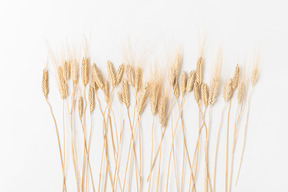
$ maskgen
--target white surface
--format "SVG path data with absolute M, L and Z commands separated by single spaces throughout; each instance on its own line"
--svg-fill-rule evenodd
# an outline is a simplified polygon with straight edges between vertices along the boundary
M 166 47 L 173 51 L 177 45 L 181 45 L 184 52 L 184 70 L 190 70 L 195 67 L 197 56 L 198 34 L 204 31 L 208 35 L 205 56 L 207 66 L 214 62 L 218 47 L 223 46 L 224 58 L 222 79 L 232 75 L 236 61 L 242 61 L 247 57 L 247 65 L 251 65 L 253 49 L 258 48 L 261 56 L 261 75 L 252 98 L 251 109 L 245 155 L 238 185 L 233 191 L 286 191 L 288 167 L 287 140 L 288 132 L 286 120 L 287 116 L 288 78 L 287 56 L 288 50 L 288 14 L 286 1 L 240 1 L 236 4 L 229 1 L 205 1 L 201 2 L 183 1 L 69 1 L 0 1 L 0 8 L 0 122 L 0 191 L 61 191 L 61 170 L 53 123 L 41 91 L 41 83 L 43 63 L 47 55 L 46 38 L 56 50 L 60 50 L 67 41 L 73 42 L 75 47 L 80 48 L 83 34 L 91 37 L 92 59 L 105 70 L 107 58 L 119 66 L 123 47 L 129 38 L 133 45 L 140 39 L 144 48 L 147 39 L 150 48 L 167 42 Z M 148 171 L 150 144 L 151 115 L 148 108 L 143 115 L 143 119 L 149 119 L 142 123 L 143 135 L 148 139 L 144 141 L 145 163 L 144 172 L 145 178 Z M 56 81 L 51 74 L 51 92 L 49 96 L 60 125 L 61 125 L 61 102 L 56 88 Z M 184 114 L 184 121 L 195 127 L 197 117 L 194 100 L 189 96 Z M 102 142 L 101 137 L 102 131 L 95 135 L 93 143 L 96 144 L 91 156 L 95 161 L 95 183 L 98 183 L 99 155 Z M 219 151 L 219 175 L 217 175 L 219 191 L 223 191 L 224 183 L 224 148 L 224 136 Z M 182 152 L 181 133 L 179 128 L 175 145 L 177 150 L 178 172 L 181 170 Z M 223 101 L 220 97 L 212 114 L 216 130 Z M 191 146 L 195 144 L 195 129 L 191 129 L 187 126 L 185 130 Z M 75 186 L 71 163 L 70 161 L 67 185 Z M 165 138 L 165 146 L 171 146 L 171 132 L 168 128 Z M 166 172 L 168 153 L 165 148 L 162 171 Z M 203 172 L 199 176 L 199 191 L 202 191 Z M 162 177 L 161 191 L 165 190 L 166 176 Z M 171 191 L 175 190 L 173 177 L 171 177 Z M 205 79 L 208 83 L 210 71 L 206 70 Z M 130 139 L 128 126 L 124 138 Z M 235 101 L 232 107 L 232 114 L 236 112 Z M 191 113 L 196 115 L 192 120 L 188 117 Z M 159 139 L 159 134 L 155 134 L 156 143 Z M 191 155 L 194 147 L 189 147 Z M 52 64 L 48 68 L 52 73 Z M 231 123 L 235 116 L 231 115 Z M 239 151 L 234 158 L 239 157 Z M 164 58 L 163 53 L 159 58 Z M 122 161 L 123 165 L 126 154 Z

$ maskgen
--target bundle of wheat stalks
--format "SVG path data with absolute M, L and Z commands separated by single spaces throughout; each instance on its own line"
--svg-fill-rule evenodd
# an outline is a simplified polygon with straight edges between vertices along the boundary
M 248 107 L 244 132 L 246 136 L 248 116 L 252 91 L 259 77 L 258 60 L 256 60 L 250 78 L 236 65 L 233 77 L 225 80 L 222 93 L 224 104 L 219 123 L 216 143 L 209 143 L 210 130 L 212 123 L 210 119 L 210 114 L 219 94 L 221 85 L 221 79 L 220 75 L 222 63 L 222 52 L 219 51 L 210 79 L 210 84 L 203 82 L 204 66 L 203 49 L 201 49 L 196 65 L 196 69 L 189 72 L 181 71 L 182 58 L 181 51 L 177 52 L 167 71 L 166 76 L 161 77 L 161 73 L 156 69 L 150 74 L 151 78 L 144 82 L 143 77 L 144 66 L 133 64 L 126 60 L 115 70 L 113 63 L 107 60 L 107 70 L 109 79 L 105 79 L 97 64 L 91 62 L 86 50 L 81 61 L 68 55 L 67 57 L 58 61 L 50 49 L 50 57 L 54 67 L 59 91 L 63 104 L 63 129 L 58 125 L 48 98 L 49 90 L 48 69 L 46 65 L 43 71 L 42 90 L 53 118 L 57 139 L 62 170 L 63 185 L 62 190 L 85 192 L 89 190 L 106 191 L 107 185 L 114 191 L 130 191 L 133 181 L 138 191 L 143 191 L 144 186 L 150 191 L 169 191 L 169 176 L 171 159 L 174 165 L 175 184 L 177 191 L 184 191 L 183 181 L 185 159 L 189 165 L 189 186 L 185 191 L 209 191 L 213 192 L 217 189 L 216 184 L 217 153 L 224 112 L 228 103 L 227 122 L 225 132 L 226 143 L 225 178 L 225 191 L 231 191 L 232 185 L 234 154 L 240 121 L 244 104 L 248 103 Z M 196 147 L 190 150 L 194 153 L 189 155 L 189 146 L 186 141 L 184 125 L 183 112 L 187 97 L 192 91 L 198 108 L 199 126 L 186 125 L 198 130 L 197 140 L 192 140 Z M 141 127 L 141 116 L 149 102 L 152 115 L 151 140 L 151 150 L 150 159 L 149 171 L 147 175 L 143 173 Z M 90 157 L 90 147 L 93 128 L 99 133 L 103 132 L 103 138 L 102 151 L 96 156 L 101 159 L 100 170 L 92 169 L 93 161 Z M 175 136 L 179 125 L 182 129 L 183 153 L 183 162 L 179 162 L 182 167 L 182 176 L 178 179 L 174 147 Z M 76 182 L 74 187 L 66 185 L 67 162 L 67 153 L 66 149 L 70 149 L 73 163 L 73 172 Z M 112 102 L 114 95 L 118 95 L 118 99 L 123 105 L 125 110 L 123 114 L 128 121 L 124 123 L 124 119 L 117 125 L 115 117 L 120 116 L 114 113 Z M 200 146 L 201 140 L 204 145 L 204 186 L 197 185 Z M 123 154 L 126 164 L 120 164 L 122 133 L 124 128 L 130 133 L 130 139 L 127 156 Z M 162 145 L 166 129 L 171 127 L 172 131 L 170 154 L 162 154 Z M 231 101 L 237 90 L 237 109 L 235 113 L 234 129 L 230 130 L 229 124 Z M 153 147 L 154 128 L 156 124 L 155 118 L 158 114 L 161 135 L 155 151 Z M 102 128 L 98 124 L 92 125 L 95 112 L 98 108 L 102 114 Z M 75 143 L 75 129 L 82 130 L 84 143 Z M 244 137 L 242 149 L 235 181 L 237 183 L 245 146 L 245 135 Z M 166 175 L 161 174 L 161 158 L 168 160 L 168 165 Z M 89 130 L 87 130 L 86 116 L 87 110 L 90 114 L 91 125 Z M 151 180 L 153 172 L 157 175 L 154 188 L 152 187 Z M 175 123 L 171 117 L 175 109 L 179 114 Z M 71 132 L 71 144 L 66 142 L 67 131 Z M 251 83 L 251 89 L 247 101 L 246 97 L 249 85 L 249 78 Z M 69 116 L 69 122 L 66 126 L 64 118 L 65 113 Z M 214 150 L 214 156 L 210 157 L 208 151 L 209 147 Z M 125 170 L 125 174 L 120 177 L 119 171 L 120 167 Z M 132 166 L 135 171 L 135 180 L 129 176 L 133 171 Z M 83 154 L 79 154 L 75 148 L 83 148 Z M 101 91 L 104 95 L 103 100 L 97 96 Z M 76 126 L 75 121 L 81 121 L 81 127 Z M 134 106 L 131 101 L 131 92 L 135 101 Z M 233 132 L 233 138 L 229 138 L 229 130 Z M 158 169 L 154 168 L 158 159 L 159 164 Z M 92 177 L 99 174 L 99 181 Z M 232 139 L 232 146 L 229 146 L 229 139 Z M 64 101 L 67 105 L 68 113 L 65 109 Z M 58 135 L 61 130 L 63 138 Z M 129 109 L 134 110 L 132 116 Z M 99 106 L 96 107 L 95 97 Z M 205 117 L 208 108 L 208 118 Z M 204 141 L 199 138 L 204 135 Z M 112 156 L 107 151 L 113 151 Z M 135 148 L 138 142 L 139 149 Z M 87 103 L 89 107 L 86 111 Z M 162 179 L 167 176 L 167 180 Z M 161 179 L 162 185 L 159 184 Z

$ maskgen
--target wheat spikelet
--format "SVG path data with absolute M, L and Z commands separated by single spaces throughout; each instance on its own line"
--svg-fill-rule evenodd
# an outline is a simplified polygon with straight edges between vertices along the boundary
M 78 100 L 78 111 L 80 119 L 82 118 L 83 114 L 83 99 L 81 95 Z
M 104 86 L 104 81 L 102 75 L 96 66 L 95 62 L 94 64 L 93 62 L 92 69 L 92 77 L 93 79 L 96 83 L 99 88 L 103 90 Z
M 146 81 L 145 86 L 138 100 L 137 105 L 137 111 L 140 116 L 143 112 L 145 107 L 146 101 L 148 97 L 148 95 L 149 91 L 148 93 L 149 83 L 147 82 Z
M 178 98 L 180 93 L 179 92 L 179 87 L 177 79 L 173 85 L 173 91 L 176 98 Z
M 136 67 L 135 76 L 135 87 L 136 93 L 141 89 L 142 81 L 142 75 L 143 71 L 142 68 L 138 67 Z
M 128 108 L 130 104 L 129 89 L 128 84 L 128 80 L 126 79 L 122 81 L 121 94 L 123 102 L 126 106 Z
M 191 92 L 193 90 L 196 79 L 196 71 L 194 70 L 192 70 L 189 75 L 187 82 L 186 88 L 186 92 Z
M 233 81 L 232 79 L 228 79 L 225 84 L 223 92 L 223 97 L 226 102 L 230 100 L 232 96 L 233 92 L 232 85 Z
M 201 57 L 200 56 L 197 62 L 196 69 L 196 80 L 199 85 L 201 85 L 203 80 L 203 70 L 204 72 L 203 65 L 203 58 Z
M 166 127 L 167 123 L 166 111 L 167 105 L 167 96 L 163 91 L 161 95 L 160 94 L 158 109 L 158 113 L 159 121 L 162 127 Z
M 109 94 L 109 82 L 107 81 L 105 81 L 104 86 L 104 90 L 103 91 L 105 96 L 105 100 L 108 104 L 109 100 L 109 97 L 110 99 Z
M 156 82 L 154 81 L 153 80 L 150 84 L 149 96 L 150 106 L 151 113 L 154 115 L 157 113 L 157 106 L 159 95 L 159 91 L 158 87 L 159 88 Z
M 172 66 L 170 66 L 168 70 L 168 81 L 170 86 L 173 86 L 176 80 L 176 71 L 174 67 Z
M 209 93 L 209 97 L 208 101 L 209 105 L 213 105 L 216 101 L 218 94 L 219 87 L 220 81 L 220 79 L 219 78 L 213 78 L 211 82 Z
M 42 91 L 46 99 L 47 99 L 48 94 L 49 92 L 49 88 L 48 75 L 48 71 L 46 68 L 43 70 L 42 81 Z
M 125 70 L 127 79 L 129 84 L 134 87 L 135 85 L 135 77 L 134 68 L 130 65 L 126 65 L 126 66 Z
M 206 108 L 208 104 L 209 93 L 208 90 L 208 87 L 206 83 L 202 83 L 201 88 L 201 99 L 203 102 L 205 106 Z
M 120 91 L 118 92 L 117 93 L 118 99 L 120 103 L 123 103 L 122 92 Z
M 183 71 L 181 77 L 181 81 L 180 90 L 182 94 L 183 95 L 184 95 L 186 90 L 186 73 L 187 72 Z
M 125 65 L 121 64 L 118 69 L 116 73 L 116 85 L 117 85 L 121 82 L 123 75 L 124 70 L 124 66 Z
M 115 72 L 113 65 L 110 61 L 107 61 L 107 67 L 110 80 L 110 81 L 112 85 L 112 87 L 115 87 L 117 82 Z
M 86 86 L 89 80 L 89 69 L 88 58 L 84 57 L 82 60 L 81 69 L 81 77 L 83 85 Z
M 92 113 L 95 107 L 95 100 L 94 89 L 92 85 L 89 86 L 88 98 L 90 111 Z
M 65 60 L 63 63 L 63 77 L 65 81 L 66 82 L 70 77 L 70 70 L 68 62 Z
M 197 104 L 198 103 L 200 102 L 200 87 L 197 81 L 195 81 L 194 86 L 193 90 L 194 88 L 194 98 Z
M 238 85 L 239 80 L 239 76 L 240 70 L 239 66 L 237 63 L 235 70 L 232 82 L 232 87 L 233 91 L 235 91 Z
M 59 83 L 59 90 L 61 98 L 64 99 L 66 98 L 68 94 L 67 85 L 64 79 L 63 74 L 63 70 L 61 66 L 57 68 L 58 79 Z
M 77 84 L 78 80 L 78 74 L 79 68 L 78 63 L 76 59 L 74 59 L 71 65 L 71 76 L 73 83 L 73 84 Z
M 238 87 L 238 92 L 237 99 L 238 103 L 242 103 L 245 97 L 246 93 L 247 90 L 244 82 L 241 82 L 239 88 Z
M 252 72 L 251 79 L 251 83 L 252 87 L 254 87 L 258 80 L 259 76 L 259 71 L 257 66 L 255 66 Z
M 181 51 L 178 51 L 176 56 L 174 66 L 173 66 L 175 71 L 176 79 L 179 74 L 181 67 L 182 60 L 182 56 L 180 52 Z

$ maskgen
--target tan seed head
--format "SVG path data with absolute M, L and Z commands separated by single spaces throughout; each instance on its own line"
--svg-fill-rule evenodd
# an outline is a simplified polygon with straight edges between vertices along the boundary
M 252 72 L 251 79 L 251 83 L 252 87 L 254 87 L 258 80 L 259 76 L 259 72 L 258 67 L 255 67 Z
M 115 87 L 117 82 L 115 72 L 113 65 L 110 61 L 107 61 L 107 67 L 110 80 L 110 81 L 112 85 L 112 87 Z
M 166 127 L 167 123 L 166 111 L 167 105 L 167 95 L 163 93 L 162 93 L 159 99 L 158 111 L 158 115 L 160 123 L 162 127 Z
M 202 83 L 201 88 L 201 99 L 203 102 L 206 108 L 208 105 L 208 100 L 209 96 L 208 87 L 206 83 Z
M 232 96 L 233 92 L 232 85 L 233 81 L 232 79 L 228 79 L 225 84 L 223 92 L 223 97 L 226 102 L 230 100 Z
M 64 79 L 63 74 L 63 69 L 61 66 L 57 68 L 58 79 L 59 85 L 59 90 L 61 98 L 64 99 L 67 97 L 68 93 L 67 85 Z
M 95 107 L 95 100 L 94 89 L 92 85 L 90 85 L 89 88 L 88 96 L 89 104 L 90 112 L 92 113 Z
M 103 90 L 104 86 L 104 81 L 102 75 L 96 66 L 96 65 L 97 64 L 93 63 L 92 68 L 92 77 L 93 79 L 96 83 L 98 87 L 102 90 Z
M 152 81 L 150 84 L 149 96 L 150 106 L 151 113 L 154 115 L 157 113 L 157 107 L 158 99 L 160 94 L 159 93 L 159 87 L 155 81 Z
M 103 91 L 105 96 L 105 100 L 108 104 L 109 100 L 109 97 L 110 99 L 109 94 L 109 82 L 107 81 L 105 81 L 104 86 L 104 90 Z
M 78 100 L 78 109 L 79 117 L 82 118 L 83 114 L 83 99 L 81 95 Z
M 142 81 L 142 75 L 143 71 L 142 68 L 138 67 L 136 67 L 135 76 L 135 87 L 136 93 L 141 89 Z
M 121 89 L 122 95 L 121 93 L 123 102 L 125 104 L 127 108 L 129 107 L 130 103 L 129 89 L 128 84 L 128 80 L 126 79 L 122 81 L 122 85 Z
M 200 99 L 200 87 L 197 81 L 195 81 L 193 91 L 194 89 L 194 98 L 197 104 L 198 103 L 199 105 Z
M 124 70 L 124 66 L 125 65 L 121 64 L 118 69 L 116 75 L 116 85 L 117 85 L 121 82 L 123 75 Z
M 174 67 L 175 66 L 170 66 L 170 68 L 168 70 L 168 82 L 170 86 L 173 86 L 176 80 L 176 71 Z
M 48 70 L 46 68 L 43 70 L 42 81 L 42 91 L 46 99 L 47 99 L 49 91 L 49 87 L 48 76 Z
M 180 90 L 182 94 L 183 95 L 184 95 L 186 90 L 186 73 L 187 72 L 183 71 L 181 77 L 181 81 Z
M 76 59 L 74 60 L 73 61 L 71 65 L 71 76 L 73 83 L 73 84 L 77 84 L 78 80 L 78 74 L 79 68 L 77 60 Z
M 242 81 L 238 89 L 238 91 L 237 100 L 239 104 L 243 102 L 246 94 L 247 89 L 246 91 L 246 87 L 244 81 L 243 83 Z
M 186 92 L 191 92 L 193 90 L 196 79 L 196 71 L 194 70 L 192 70 L 189 75 L 187 82 L 186 88 Z
M 82 60 L 81 69 L 81 77 L 83 85 L 86 86 L 89 80 L 89 69 L 88 58 L 84 57 Z
M 143 113 L 146 103 L 148 96 L 149 85 L 147 81 L 145 84 L 145 86 L 142 92 L 141 93 L 140 97 L 138 98 L 137 107 L 137 111 L 140 116 Z
M 216 101 L 218 95 L 220 80 L 219 78 L 213 78 L 211 82 L 209 94 L 209 105 L 213 105 Z
M 130 65 L 126 65 L 125 72 L 126 70 L 126 76 L 129 84 L 133 87 L 135 86 L 135 73 L 134 68 Z
M 173 88 L 174 94 L 176 98 L 178 98 L 180 94 L 179 91 L 179 87 L 177 79 L 174 83 Z
M 203 67 L 204 69 L 203 64 L 203 58 L 201 57 L 200 56 L 197 62 L 196 69 L 196 81 L 197 81 L 199 85 L 201 85 L 203 80 L 203 74 L 204 70 Z
M 238 85 L 239 80 L 239 76 L 240 70 L 239 66 L 237 63 L 235 70 L 232 83 L 232 87 L 233 91 L 235 91 Z

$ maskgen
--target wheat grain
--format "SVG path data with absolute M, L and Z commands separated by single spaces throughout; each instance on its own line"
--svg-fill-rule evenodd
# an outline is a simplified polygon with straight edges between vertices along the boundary
M 197 104 L 198 103 L 200 102 L 200 87 L 197 81 L 195 81 L 193 91 L 194 89 L 194 98 Z
M 141 89 L 142 83 L 142 77 L 143 69 L 139 67 L 136 67 L 135 76 L 135 89 L 136 93 Z
M 93 62 L 92 69 L 92 77 L 93 79 L 96 83 L 99 88 L 103 90 L 104 86 L 104 81 L 102 75 L 96 66 L 95 62 L 94 64 Z
M 203 59 L 204 58 L 200 57 L 199 58 L 196 65 L 196 80 L 199 85 L 201 85 L 203 80 L 203 73 L 204 69 L 203 64 Z
M 251 83 L 252 87 L 254 87 L 258 80 L 259 76 L 259 71 L 257 66 L 255 66 L 252 72 L 251 79 Z
M 179 50 L 178 50 L 175 60 L 174 66 L 173 66 L 175 71 L 176 79 L 179 74 L 181 68 L 182 60 L 182 56 Z
M 63 74 L 63 70 L 61 66 L 57 68 L 58 79 L 59 83 L 58 81 L 59 86 L 59 90 L 61 98 L 64 99 L 66 98 L 68 94 L 67 85 L 64 79 Z
M 110 80 L 110 81 L 112 85 L 112 87 L 115 87 L 117 82 L 115 72 L 113 65 L 110 61 L 107 61 L 107 67 Z
M 162 127 L 166 127 L 167 123 L 166 111 L 167 105 L 167 94 L 163 92 L 161 94 L 159 99 L 158 112 L 159 121 Z
M 233 81 L 232 79 L 228 79 L 225 84 L 223 92 L 223 97 L 226 102 L 230 100 L 232 96 L 233 92 L 232 85 Z
M 150 84 L 149 96 L 150 106 L 151 113 L 154 115 L 157 113 L 157 106 L 159 95 L 159 91 L 157 83 L 154 81 L 153 80 Z
M 205 106 L 206 108 L 208 104 L 209 93 L 208 90 L 208 87 L 206 83 L 202 83 L 201 88 L 201 99 L 203 102 Z
M 121 64 L 118 69 L 116 73 L 116 85 L 117 85 L 121 82 L 123 75 L 124 70 L 124 66 L 125 65 Z
M 170 86 L 173 86 L 176 80 L 176 71 L 174 67 L 172 66 L 170 66 L 168 70 L 168 81 Z
M 196 79 L 196 71 L 194 70 L 192 70 L 189 75 L 187 82 L 186 88 L 186 92 L 191 92 L 193 90 Z
M 138 100 L 137 105 L 137 109 L 138 115 L 141 115 L 143 113 L 145 106 L 148 96 L 149 90 L 148 92 L 149 88 L 149 83 L 147 82 L 146 81 L 145 86 Z
M 70 77 L 70 70 L 68 62 L 65 60 L 63 63 L 63 77 L 65 81 L 66 82 Z
M 240 70 L 239 66 L 237 63 L 235 70 L 232 82 L 232 86 L 233 92 L 235 91 L 238 85 L 239 80 L 239 76 Z
M 134 68 L 130 65 L 126 65 L 125 70 L 127 79 L 129 84 L 134 87 L 135 85 L 135 73 Z
M 89 80 L 89 69 L 88 58 L 84 57 L 83 56 L 81 67 L 81 77 L 83 85 L 86 86 Z
M 239 104 L 243 102 L 246 94 L 247 88 L 246 90 L 246 86 L 244 82 L 241 82 L 239 87 L 238 90 L 237 100 Z
M 175 97 L 178 98 L 179 96 L 179 87 L 177 79 L 173 85 L 173 89 Z
M 105 81 L 104 86 L 104 90 L 103 91 L 105 96 L 105 100 L 108 104 L 110 98 L 109 93 L 109 82 L 107 81 Z
M 126 106 L 128 108 L 130 104 L 129 89 L 128 84 L 128 80 L 126 79 L 122 81 L 121 93 L 123 102 Z
M 78 111 L 80 119 L 82 119 L 83 115 L 83 98 L 81 95 L 78 100 Z
M 209 92 L 209 97 L 208 102 L 209 100 L 209 105 L 213 105 L 216 101 L 218 94 L 219 87 L 220 81 L 220 79 L 216 77 L 217 78 L 213 78 L 211 84 Z
M 90 85 L 89 88 L 88 97 L 89 105 L 90 113 L 92 113 L 95 108 L 95 100 L 94 89 L 92 85 Z
M 46 68 L 43 70 L 42 81 L 42 91 L 46 99 L 47 99 L 49 91 L 49 84 L 48 79 L 49 81 L 48 76 L 48 70 Z
M 186 73 L 187 72 L 183 71 L 181 77 L 181 81 L 180 90 L 182 94 L 183 95 L 184 95 L 186 90 Z
M 78 73 L 79 69 L 78 62 L 76 59 L 74 59 L 71 65 L 71 76 L 73 83 L 73 84 L 77 84 L 78 80 L 78 75 L 79 71 Z

